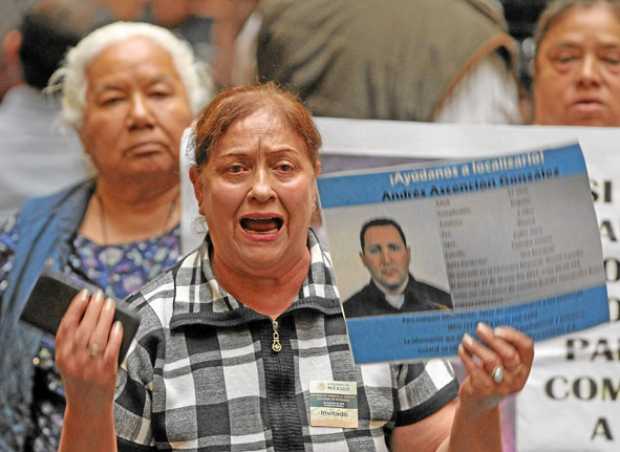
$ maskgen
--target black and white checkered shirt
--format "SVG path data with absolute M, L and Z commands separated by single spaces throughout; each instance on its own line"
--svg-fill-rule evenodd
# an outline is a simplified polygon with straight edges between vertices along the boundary
M 357 366 L 353 363 L 329 258 L 311 232 L 308 243 L 311 254 L 311 268 L 297 299 L 277 321 L 282 351 L 272 352 L 273 327 L 270 319 L 242 305 L 223 289 L 214 278 L 209 259 L 210 244 L 208 238 L 199 249 L 186 257 L 174 268 L 143 288 L 131 302 L 141 311 L 142 323 L 119 376 L 115 412 L 119 451 L 168 450 L 205 451 L 387 451 L 386 440 L 394 427 L 414 423 L 432 414 L 456 396 L 458 387 L 450 365 L 442 360 L 400 366 L 384 364 Z M 356 381 L 357 389 L 359 425 L 358 429 L 315 427 L 310 425 L 310 381 Z

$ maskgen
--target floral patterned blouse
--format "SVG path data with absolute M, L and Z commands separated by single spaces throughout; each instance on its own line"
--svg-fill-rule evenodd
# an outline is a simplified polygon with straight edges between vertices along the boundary
M 77 233 L 72 240 L 71 253 L 64 271 L 73 278 L 103 288 L 106 295 L 120 300 L 142 287 L 146 282 L 176 263 L 179 257 L 180 241 L 180 225 L 155 238 L 116 245 L 100 245 Z M 43 452 L 57 450 L 65 407 L 64 393 L 60 377 L 54 365 L 54 337 L 44 336 L 37 355 L 32 358 L 35 367 L 33 397 L 33 402 L 30 412 L 30 419 L 24 420 L 29 431 L 25 451 Z M 11 269 L 14 256 L 12 251 L 19 238 L 15 225 L 17 217 L 13 216 L 4 221 L 0 226 L 0 301 L 7 287 L 7 276 Z

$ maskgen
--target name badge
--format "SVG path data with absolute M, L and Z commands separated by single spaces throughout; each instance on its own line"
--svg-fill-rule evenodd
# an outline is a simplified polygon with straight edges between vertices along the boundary
M 310 381 L 310 426 L 319 427 L 358 428 L 357 383 L 344 381 Z

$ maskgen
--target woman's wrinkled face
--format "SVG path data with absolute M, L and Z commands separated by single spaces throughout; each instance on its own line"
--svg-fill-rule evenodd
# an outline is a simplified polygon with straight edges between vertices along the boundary
M 534 91 L 534 120 L 536 124 L 551 125 L 595 126 L 620 126 L 620 21 L 613 9 L 608 5 L 602 3 L 586 7 L 577 6 L 572 8 L 554 23 L 543 38 L 537 53 L 535 64 Z
M 192 169 L 191 176 L 201 213 L 206 217 L 217 258 L 228 267 L 250 275 L 273 277 L 283 274 L 307 254 L 306 246 L 308 230 L 316 199 L 316 177 L 319 167 L 311 162 L 304 140 L 269 109 L 263 109 L 233 123 L 212 150 L 206 164 Z
M 168 52 L 148 38 L 136 37 L 110 45 L 89 63 L 86 70 L 87 88 L 83 123 L 78 131 L 86 151 L 90 156 L 100 176 L 109 178 L 164 177 L 178 177 L 178 149 L 184 128 L 190 124 L 192 117 L 187 93 L 171 57 Z

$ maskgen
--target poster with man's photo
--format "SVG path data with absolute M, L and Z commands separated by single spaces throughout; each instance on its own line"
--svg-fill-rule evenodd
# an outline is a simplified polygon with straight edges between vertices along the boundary
M 353 206 L 342 210 L 343 215 L 329 239 L 343 249 L 354 251 L 353 259 L 344 252 L 331 255 L 337 268 L 347 268 L 338 274 L 338 285 L 347 318 L 417 311 L 452 308 L 452 304 L 439 231 L 437 227 L 432 200 L 421 200 L 416 203 L 415 219 L 408 210 L 393 211 L 390 204 Z
M 538 340 L 574 332 L 608 321 L 609 315 L 600 241 L 585 164 L 579 144 L 469 160 L 444 161 L 329 174 L 320 178 L 318 184 L 324 223 L 353 352 L 356 362 L 407 361 L 437 357 L 454 357 L 464 333 L 475 335 L 476 323 L 483 321 L 491 325 L 513 325 Z

